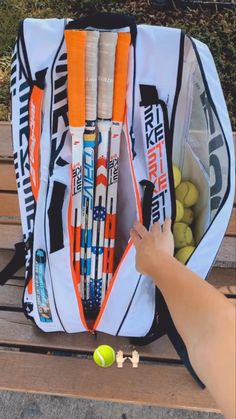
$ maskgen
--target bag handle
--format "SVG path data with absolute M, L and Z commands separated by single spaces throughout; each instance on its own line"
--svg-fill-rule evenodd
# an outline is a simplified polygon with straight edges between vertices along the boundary
M 97 29 L 104 29 L 110 30 L 123 28 L 128 27 L 130 28 L 131 38 L 131 43 L 134 47 L 137 33 L 137 28 L 135 20 L 133 16 L 125 15 L 126 14 L 100 12 L 93 15 L 80 18 L 76 20 L 71 21 L 66 25 L 65 29 L 84 29 L 88 27 L 93 27 Z
M 24 242 L 20 242 L 15 244 L 15 252 L 12 258 L 7 265 L 0 273 L 0 284 L 1 286 L 5 284 L 18 270 L 19 269 L 24 266 L 25 262 L 25 244 Z

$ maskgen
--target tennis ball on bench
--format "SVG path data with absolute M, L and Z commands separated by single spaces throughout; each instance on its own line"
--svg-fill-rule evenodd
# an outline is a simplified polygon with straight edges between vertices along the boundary
M 187 181 L 182 181 L 176 189 L 176 199 L 182 202 L 183 206 L 186 207 L 190 207 L 196 204 L 199 198 L 199 192 L 195 185 L 191 182 Z
M 97 347 L 93 354 L 93 358 L 95 363 L 99 366 L 104 368 L 109 367 L 115 362 L 116 357 L 114 349 L 108 345 L 101 345 Z
M 179 168 L 175 165 L 173 165 L 173 172 L 174 182 L 174 186 L 175 188 L 180 184 L 181 180 L 181 173 Z
M 181 221 L 184 214 L 184 209 L 182 203 L 180 201 L 176 200 L 176 216 L 175 221 L 177 222 Z
M 184 208 L 184 213 L 182 218 L 181 221 L 188 225 L 191 225 L 194 220 L 194 213 L 192 209 L 190 208 Z
M 195 249 L 195 247 L 193 246 L 187 246 L 178 250 L 176 254 L 175 255 L 176 259 L 180 261 L 181 263 L 185 264 Z
M 173 227 L 173 231 L 175 247 L 176 248 L 178 249 L 183 247 L 188 246 L 192 243 L 193 237 L 193 235 L 190 227 L 186 224 L 181 222 L 176 222 Z

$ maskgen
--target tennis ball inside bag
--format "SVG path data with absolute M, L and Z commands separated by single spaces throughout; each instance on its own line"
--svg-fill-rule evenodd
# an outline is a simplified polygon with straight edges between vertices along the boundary
M 187 261 L 187 266 L 205 279 L 213 264 L 226 230 L 232 208 L 234 192 L 234 158 L 232 133 L 226 105 L 213 59 L 207 46 L 178 29 L 145 25 L 136 26 L 133 17 L 114 14 L 99 14 L 78 20 L 62 19 L 26 19 L 21 22 L 18 37 L 13 51 L 11 85 L 13 150 L 23 233 L 23 244 L 16 244 L 16 255 L 1 275 L 2 284 L 24 258 L 26 276 L 23 303 L 24 312 L 44 332 L 63 331 L 70 333 L 89 331 L 99 331 L 114 335 L 132 337 L 135 344 L 145 344 L 167 333 L 186 365 L 192 373 L 185 347 L 174 326 L 163 297 L 150 278 L 137 272 L 135 268 L 135 250 L 128 233 L 136 218 L 148 227 L 156 221 L 170 217 L 175 221 L 176 205 L 173 172 L 173 164 L 180 169 L 182 181 L 191 181 L 199 190 L 199 198 L 194 207 L 194 222 L 191 226 L 196 247 Z M 121 33 L 128 35 L 128 43 L 122 39 Z M 89 92 L 89 81 L 94 83 Z

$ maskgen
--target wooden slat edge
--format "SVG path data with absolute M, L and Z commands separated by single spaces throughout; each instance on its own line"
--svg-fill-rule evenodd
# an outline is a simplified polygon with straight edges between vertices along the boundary
M 231 236 L 235 236 L 236 234 L 236 208 L 233 208 L 229 223 L 229 224 L 226 231 L 226 235 Z
M 51 351 L 66 351 L 91 353 L 100 345 L 104 344 L 112 346 L 115 351 L 122 350 L 126 355 L 131 356 L 132 349 L 134 349 L 134 345 L 131 344 L 128 338 L 122 337 L 115 337 L 104 333 L 98 332 L 95 336 L 88 332 L 68 334 L 60 332 L 54 333 L 45 333 L 36 327 L 30 319 L 26 319 L 23 313 L 9 312 L 0 310 L 0 345 L 20 347 L 32 347 L 50 350 Z M 168 338 L 165 336 L 150 344 L 142 347 L 136 347 L 140 355 L 149 359 L 155 359 L 170 360 L 175 361 L 180 359 L 175 351 Z
M 8 191 L 12 191 L 16 192 L 16 187 L 17 189 L 16 183 L 16 179 L 14 167 L 13 162 L 12 163 L 6 162 L 0 162 L 0 190 Z
M 229 237 L 225 236 L 223 241 L 215 263 L 215 267 L 221 267 L 236 268 L 236 237 Z M 22 241 L 22 230 L 20 225 L 0 225 L 0 249 L 13 249 L 16 242 Z
M 0 221 L 1 223 L 1 219 L 8 218 L 9 220 L 9 224 L 13 219 L 16 222 L 20 223 L 20 214 L 18 196 L 16 193 L 10 193 L 0 192 Z
M 97 366 L 92 360 L 67 357 L 59 357 L 47 355 L 30 354 L 2 351 L 0 355 L 0 366 L 1 370 L 0 381 L 0 388 L 6 390 L 53 394 L 80 398 L 121 402 L 179 408 L 218 412 L 216 405 L 207 391 L 199 388 L 183 366 L 169 366 L 140 363 L 138 368 L 134 370 L 130 363 L 120 370 L 115 365 L 104 369 Z
M 13 249 L 15 243 L 20 242 L 22 241 L 23 237 L 22 229 L 21 225 L 6 225 L 2 224 L 4 225 L 0 225 L 0 252 L 2 248 L 3 249 Z
M 11 124 L 8 122 L 0 122 L 0 158 L 6 159 L 7 158 L 13 159 L 12 158 L 12 149 L 11 130 Z

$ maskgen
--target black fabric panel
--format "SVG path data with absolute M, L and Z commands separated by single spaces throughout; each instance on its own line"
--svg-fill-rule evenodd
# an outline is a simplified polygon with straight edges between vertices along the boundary
M 55 181 L 53 185 L 53 189 L 51 199 L 50 206 L 48 210 L 49 223 L 50 239 L 50 254 L 61 249 L 64 247 L 63 232 L 62 209 L 65 195 L 66 185 L 59 182 Z
M 84 29 L 88 27 L 92 27 L 100 29 L 105 29 L 109 30 L 121 28 L 128 27 L 130 28 L 131 38 L 131 42 L 134 46 L 135 44 L 137 33 L 137 29 L 134 17 L 123 14 L 115 13 L 109 13 L 103 12 L 99 13 L 89 16 L 80 18 L 80 19 L 72 21 L 67 24 L 65 29 Z
M 42 91 L 45 87 L 45 79 L 47 71 L 47 68 L 44 69 L 39 71 L 38 70 L 35 74 L 35 76 L 36 82 L 35 80 L 35 85 L 41 89 Z
M 159 100 L 157 89 L 155 85 L 145 85 L 141 84 L 139 85 L 141 98 L 140 106 L 147 106 L 151 105 L 158 104 Z
M 69 162 L 68 162 L 61 157 L 59 157 L 56 162 L 57 165 L 61 167 L 63 167 L 69 164 Z
M 25 262 L 25 246 L 24 242 L 20 242 L 15 244 L 15 253 L 13 257 L 7 265 L 0 273 L 0 285 L 4 285 L 20 268 L 24 266 Z
M 143 198 L 142 208 L 143 224 L 147 229 L 148 230 L 149 230 L 151 219 L 152 200 L 154 188 L 155 187 L 153 183 L 147 180 L 142 180 L 140 183 L 141 185 L 145 187 Z

